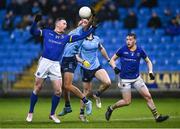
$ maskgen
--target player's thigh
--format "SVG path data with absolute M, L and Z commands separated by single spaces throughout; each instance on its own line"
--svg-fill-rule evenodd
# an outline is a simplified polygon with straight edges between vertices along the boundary
M 48 62 L 50 61 L 46 59 L 41 57 L 39 60 L 36 72 L 35 71 L 35 76 L 38 78 L 44 78 L 42 79 L 47 78 L 48 70 L 50 66 L 51 68 L 52 63 L 50 62 Z
M 142 78 L 140 78 L 135 82 L 134 82 L 133 86 L 135 87 L 140 94 L 144 97 L 151 97 L 150 93 L 147 87 Z
M 103 83 L 110 85 L 111 83 L 111 81 L 107 72 L 103 69 L 99 69 L 97 72 L 96 70 L 95 77 Z
M 55 91 L 62 92 L 62 79 L 58 79 L 56 80 L 51 80 L 53 85 L 53 88 Z
M 42 88 L 42 83 L 43 85 L 44 80 L 45 79 L 41 78 L 36 77 L 35 80 L 34 88 L 36 89 L 39 88 L 37 89 Z
M 124 101 L 125 100 L 128 104 L 131 103 L 131 90 L 128 90 L 120 92 L 122 93 L 122 97 Z
M 48 76 L 49 76 L 51 80 L 57 80 L 61 79 L 62 81 L 61 68 L 59 62 L 55 62 L 54 64 L 53 62 L 53 66 L 52 64 L 50 68 L 49 67 L 49 72 Z

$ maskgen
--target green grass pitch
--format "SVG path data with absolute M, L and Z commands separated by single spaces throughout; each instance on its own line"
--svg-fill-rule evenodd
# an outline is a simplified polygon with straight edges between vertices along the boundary
M 50 109 L 50 98 L 39 98 L 38 102 L 36 106 L 35 111 L 34 118 L 32 123 L 27 123 L 25 120 L 29 106 L 29 98 L 21 98 L 17 99 L 9 98 L 0 99 L 0 100 L 0 128 L 180 128 L 180 99 L 154 99 L 158 110 L 161 113 L 170 115 L 170 119 L 162 123 L 156 123 L 152 117 L 151 113 L 146 105 L 145 101 L 142 99 L 132 99 L 132 104 L 126 107 L 121 108 L 114 111 L 111 118 L 109 122 L 106 121 L 104 116 L 107 106 L 117 101 L 119 98 L 109 99 L 106 98 L 102 99 L 102 109 L 97 109 L 95 105 L 95 101 L 93 99 L 93 112 L 91 116 L 88 116 L 89 122 L 87 123 L 83 123 L 78 119 L 79 111 L 79 99 L 72 99 L 71 104 L 74 111 L 66 116 L 60 118 L 61 122 L 60 124 L 56 124 L 49 120 L 48 117 Z M 57 114 L 61 111 L 64 105 L 64 101 L 62 99 L 57 110 Z

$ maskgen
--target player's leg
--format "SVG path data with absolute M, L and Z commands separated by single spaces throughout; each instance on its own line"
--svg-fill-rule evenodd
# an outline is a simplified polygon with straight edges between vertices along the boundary
M 55 112 L 60 100 L 60 97 L 62 93 L 62 79 L 58 79 L 56 80 L 52 80 L 53 87 L 54 91 L 54 95 L 52 96 L 51 107 L 51 112 L 49 118 L 51 119 L 56 123 L 60 123 L 60 120 L 56 117 Z
M 63 84 L 64 80 L 64 73 L 62 73 L 62 82 L 63 80 L 62 85 L 62 89 L 65 103 L 65 105 L 63 109 L 58 115 L 59 116 L 63 116 L 67 114 L 68 113 L 72 112 L 71 106 L 70 103 L 70 92 L 65 89 L 64 86 L 64 82 Z
M 31 122 L 33 118 L 33 114 L 35 105 L 37 102 L 38 98 L 38 94 L 42 88 L 42 84 L 44 80 L 45 79 L 39 78 L 36 77 L 35 80 L 34 89 L 32 93 L 31 92 L 30 101 L 30 105 L 29 112 L 26 119 L 27 122 Z
M 35 75 L 36 76 L 34 85 L 34 89 L 32 93 L 31 94 L 30 101 L 30 105 L 29 112 L 26 119 L 27 122 L 31 122 L 33 118 L 33 114 L 35 105 L 37 102 L 38 98 L 38 94 L 40 91 L 41 90 L 44 79 L 45 78 L 47 77 L 47 71 L 51 64 L 45 59 L 44 58 L 40 58 L 39 61 L 38 67 L 36 72 Z
M 91 95 L 92 93 L 92 83 L 90 82 L 83 82 L 83 94 L 87 97 Z M 88 122 L 88 121 L 85 114 L 85 107 L 83 102 L 81 100 L 80 103 L 80 115 L 79 116 L 80 120 L 84 122 Z
M 100 97 L 103 92 L 110 87 L 111 83 L 111 81 L 107 73 L 104 69 L 98 69 L 100 70 L 96 71 L 95 76 L 99 81 L 100 79 L 101 84 L 102 83 L 99 88 L 93 96 L 96 100 L 96 106 L 99 108 L 101 108 L 102 104 L 101 106 L 101 102 Z
M 128 106 L 131 102 L 131 83 L 123 83 L 121 82 L 118 86 L 120 87 L 122 94 L 122 99 L 119 100 L 119 101 L 112 105 L 108 107 L 106 112 L 105 115 L 106 120 L 109 121 L 110 118 L 113 111 L 114 110 L 121 107 L 126 106 Z
M 148 106 L 152 113 L 154 117 L 157 122 L 161 122 L 166 120 L 170 117 L 168 116 L 163 116 L 159 114 L 153 100 L 151 95 L 143 80 L 141 79 L 143 78 L 139 78 L 134 84 L 135 89 L 136 88 L 146 101 Z

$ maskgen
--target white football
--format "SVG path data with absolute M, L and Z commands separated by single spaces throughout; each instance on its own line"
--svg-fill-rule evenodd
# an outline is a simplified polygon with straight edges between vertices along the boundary
M 79 16 L 82 18 L 89 18 L 91 15 L 91 9 L 89 7 L 85 6 L 84 6 L 80 8 L 79 12 Z

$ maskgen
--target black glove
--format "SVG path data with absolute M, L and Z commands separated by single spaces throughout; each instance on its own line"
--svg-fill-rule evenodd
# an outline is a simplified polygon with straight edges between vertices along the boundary
M 42 20 L 42 15 L 40 14 L 38 14 L 35 16 L 35 20 L 33 21 L 38 22 Z
M 154 80 L 155 78 L 154 74 L 153 73 L 149 73 L 150 80 Z
M 122 71 L 117 67 L 115 67 L 114 70 L 115 74 L 118 74 Z

